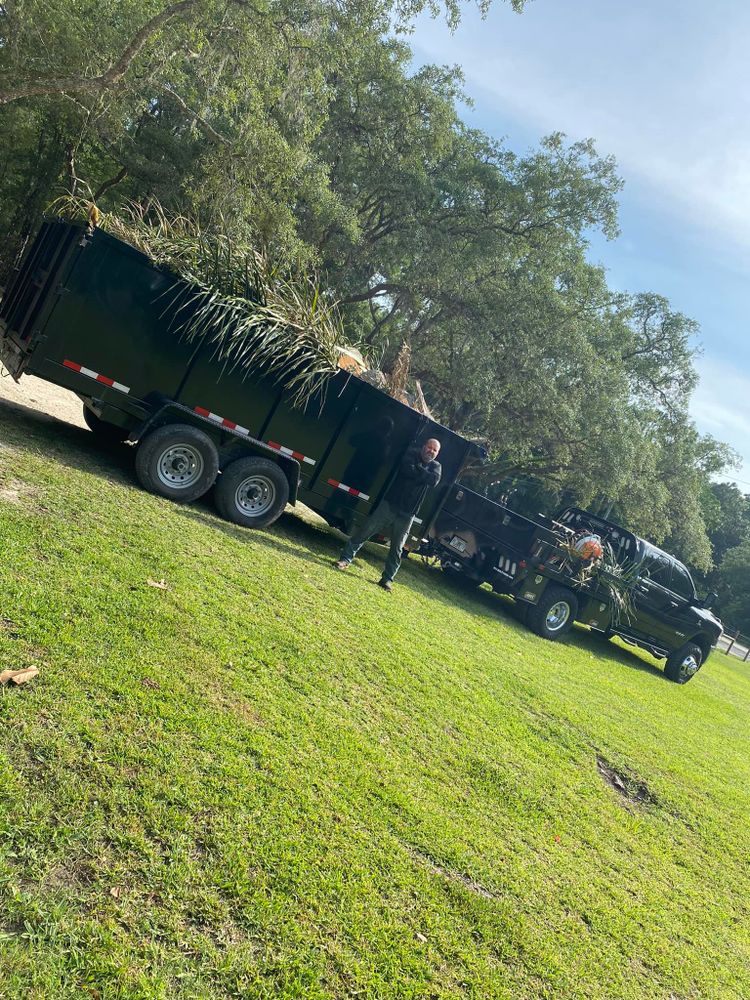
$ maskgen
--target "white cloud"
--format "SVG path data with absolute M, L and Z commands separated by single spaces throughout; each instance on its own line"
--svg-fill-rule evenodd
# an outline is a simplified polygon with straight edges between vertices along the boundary
M 750 269 L 750 198 L 750 75 L 746 70 L 750 35 L 750 8 L 730 1 L 708 4 L 702 0 L 630 0 L 626 5 L 602 4 L 601 0 L 534 0 L 519 18 L 503 3 L 495 3 L 486 22 L 467 10 L 454 36 L 438 21 L 422 18 L 411 41 L 418 61 L 457 64 L 464 70 L 468 93 L 481 103 L 484 129 L 500 136 L 512 121 L 532 136 L 560 130 L 575 138 L 593 137 L 601 154 L 615 154 L 621 175 L 644 191 L 640 211 L 672 218 L 671 237 L 691 244 L 692 250 L 674 261 L 656 232 L 640 252 L 624 244 L 641 287 L 653 287 L 656 279 L 672 287 L 691 282 L 696 291 L 691 298 L 703 316 L 712 350 L 743 348 L 735 365 L 711 356 L 699 359 L 700 384 L 690 408 L 700 430 L 730 444 L 741 456 L 742 464 L 731 477 L 750 493 L 750 377 L 741 373 L 748 354 L 736 335 L 748 325 L 738 311 L 741 296 L 724 302 L 725 285 L 705 283 L 707 265 L 738 275 Z M 637 230 L 629 239 L 639 243 Z
M 741 456 L 742 465 L 733 473 L 728 474 L 725 478 L 736 479 L 743 490 L 750 492 L 750 377 L 729 363 L 703 358 L 697 364 L 701 380 L 691 403 L 691 412 L 700 430 L 730 444 Z
M 435 61 L 461 64 L 470 90 L 482 89 L 508 115 L 542 132 L 562 129 L 575 138 L 593 136 L 601 153 L 614 153 L 624 177 L 644 183 L 658 192 L 665 206 L 690 216 L 692 222 L 750 248 L 750 140 L 746 133 L 750 88 L 746 66 L 750 16 L 741 5 L 708 7 L 702 0 L 671 0 L 657 4 L 632 2 L 618 10 L 597 0 L 555 0 L 555 4 L 537 1 L 519 18 L 502 5 L 494 7 L 486 23 L 469 13 L 454 37 L 439 22 L 421 21 L 413 40 L 419 54 Z

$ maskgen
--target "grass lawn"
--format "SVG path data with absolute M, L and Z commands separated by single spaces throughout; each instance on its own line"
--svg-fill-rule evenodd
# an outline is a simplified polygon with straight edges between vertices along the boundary
M 750 665 L 715 653 L 690 685 L 668 683 L 653 659 L 579 631 L 558 645 L 522 630 L 503 601 L 489 593 L 461 595 L 428 566 L 406 563 L 392 596 L 375 587 L 382 553 L 376 548 L 345 575 L 331 570 L 340 537 L 290 514 L 267 532 L 250 533 L 217 519 L 209 505 L 180 508 L 136 488 L 129 449 L 103 452 L 88 433 L 0 401 L 0 669 L 37 664 L 41 676 L 22 688 L 0 689 L 0 998 L 393 998 L 713 1000 L 750 997 Z M 604 779 L 613 769 L 623 775 L 631 800 Z

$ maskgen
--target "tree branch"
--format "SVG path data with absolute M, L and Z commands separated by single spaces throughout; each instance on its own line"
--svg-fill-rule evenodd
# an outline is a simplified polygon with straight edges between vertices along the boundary
M 65 77 L 33 83 L 26 83 L 13 87 L 0 89 L 0 106 L 23 98 L 65 93 L 98 93 L 114 87 L 124 76 L 133 62 L 148 42 L 166 23 L 200 5 L 200 0 L 179 0 L 168 6 L 160 13 L 150 18 L 132 38 L 115 63 L 99 76 L 91 77 Z M 232 5 L 260 13 L 250 0 L 228 0 Z
M 104 182 L 100 186 L 93 195 L 92 201 L 96 202 L 108 190 L 122 181 L 128 175 L 128 168 L 124 166 L 115 176 Z
M 373 286 L 365 292 L 353 295 L 346 296 L 341 299 L 342 304 L 351 304 L 353 303 L 367 301 L 379 296 L 393 292 L 398 292 L 403 290 L 400 286 L 385 282 Z
M 150 19 L 133 37 L 122 53 L 119 59 L 102 74 L 96 77 L 70 77 L 38 82 L 0 90 L 0 104 L 5 104 L 26 97 L 43 96 L 55 93 L 72 92 L 99 92 L 114 86 L 125 74 L 134 60 L 153 35 L 171 19 L 197 5 L 198 0 L 178 0 Z
M 196 112 L 189 108 L 183 99 L 169 87 L 165 87 L 165 92 L 182 110 L 192 118 L 195 123 L 209 140 L 226 145 L 231 145 L 230 141 L 219 133 L 204 119 Z

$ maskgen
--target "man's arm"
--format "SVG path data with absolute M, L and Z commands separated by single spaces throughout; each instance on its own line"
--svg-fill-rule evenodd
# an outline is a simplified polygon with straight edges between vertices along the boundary
M 411 445 L 403 457 L 399 473 L 403 477 L 428 485 L 431 489 L 437 486 L 441 478 L 441 464 L 433 459 L 426 467 L 421 461 L 421 448 Z
M 429 465 L 425 470 L 430 488 L 435 488 L 441 480 L 442 470 L 441 464 L 437 460 L 432 460 Z

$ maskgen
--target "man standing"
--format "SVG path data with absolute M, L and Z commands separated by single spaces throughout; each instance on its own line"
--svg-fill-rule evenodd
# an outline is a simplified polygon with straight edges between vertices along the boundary
M 389 593 L 392 589 L 392 582 L 400 566 L 402 550 L 408 536 L 414 517 L 422 503 L 428 490 L 437 487 L 441 477 L 441 464 L 435 460 L 440 450 L 440 442 L 432 437 L 421 446 L 412 446 L 407 450 L 396 475 L 378 506 L 359 529 L 351 536 L 335 566 L 342 571 L 347 569 L 364 543 L 375 534 L 387 534 L 390 538 L 390 549 L 379 585 Z

